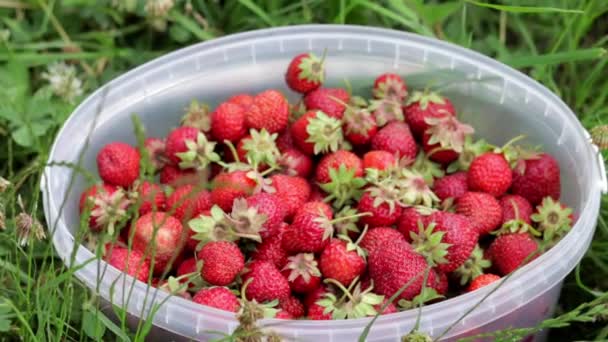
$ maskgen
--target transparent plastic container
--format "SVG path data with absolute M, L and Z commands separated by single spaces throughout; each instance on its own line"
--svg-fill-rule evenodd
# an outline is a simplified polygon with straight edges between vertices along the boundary
M 391 30 L 351 26 L 312 25 L 281 28 L 247 32 L 195 45 L 164 56 L 139 67 L 112 81 L 94 93 L 75 110 L 58 135 L 50 155 L 50 160 L 80 163 L 88 170 L 95 170 L 95 155 L 104 144 L 116 140 L 136 144 L 130 117 L 135 113 L 141 118 L 150 136 L 163 136 L 178 123 L 184 108 L 194 97 L 214 105 L 237 92 L 254 93 L 267 88 L 278 88 L 294 100 L 297 96 L 286 88 L 282 77 L 292 56 L 305 50 L 320 54 L 327 48 L 327 85 L 343 85 L 344 79 L 349 79 L 355 93 L 369 90 L 375 76 L 383 72 L 394 72 L 403 75 L 410 88 L 422 88 L 429 83 L 446 85 L 441 91 L 453 101 L 461 118 L 475 127 L 477 135 L 499 145 L 517 135 L 526 134 L 530 143 L 540 144 L 560 162 L 562 175 L 562 201 L 573 207 L 578 216 L 577 224 L 556 246 L 518 271 L 501 287 L 444 336 L 445 340 L 503 328 L 532 326 L 552 314 L 564 279 L 586 252 L 595 230 L 601 194 L 607 187 L 603 161 L 596 147 L 590 143 L 589 135 L 572 112 L 556 95 L 525 75 L 483 55 L 445 42 Z M 93 254 L 82 246 L 75 250 L 73 232 L 78 226 L 78 196 L 86 186 L 83 176 L 74 176 L 71 168 L 54 166 L 47 169 L 43 178 L 44 208 L 49 227 L 56 229 L 52 238 L 58 253 L 67 264 L 75 251 L 74 264 L 79 265 L 92 258 Z M 155 331 L 149 338 L 161 340 L 208 340 L 216 336 L 209 331 L 230 332 L 238 325 L 232 314 L 173 297 L 160 306 L 154 318 Z M 75 275 L 92 288 L 97 288 L 102 298 L 125 308 L 134 324 L 148 313 L 152 304 L 166 300 L 168 295 L 137 281 L 131 291 L 121 286 L 110 287 L 117 279 L 130 284 L 133 280 L 102 262 L 94 261 L 79 269 Z M 307 341 L 355 341 L 370 319 L 340 321 L 261 321 L 290 340 Z M 436 337 L 485 296 L 494 286 L 489 287 L 423 308 L 420 329 Z M 418 312 L 411 310 L 379 317 L 369 335 L 368 341 L 394 341 L 411 330 Z M 535 339 L 543 340 L 542 334 Z

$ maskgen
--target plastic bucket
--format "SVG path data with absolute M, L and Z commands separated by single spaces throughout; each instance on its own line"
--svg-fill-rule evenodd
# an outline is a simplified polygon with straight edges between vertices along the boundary
M 577 224 L 556 246 L 518 271 L 500 288 L 443 337 L 449 340 L 459 336 L 510 327 L 532 326 L 552 314 L 563 280 L 584 255 L 592 238 L 598 215 L 601 192 L 606 190 L 604 165 L 596 147 L 589 142 L 589 136 L 570 109 L 554 94 L 523 74 L 478 53 L 436 40 L 390 30 L 363 27 L 314 25 L 261 30 L 234 35 L 195 45 L 164 56 L 137 68 L 114 80 L 95 92 L 75 110 L 58 135 L 50 155 L 50 160 L 80 163 L 88 170 L 95 170 L 95 155 L 102 145 L 116 139 L 135 144 L 130 116 L 134 113 L 140 116 L 150 136 L 163 136 L 177 123 L 183 109 L 194 97 L 214 105 L 236 92 L 254 93 L 267 88 L 279 88 L 295 100 L 284 84 L 283 74 L 290 59 L 301 51 L 327 52 L 328 85 L 344 85 L 343 80 L 348 78 L 356 93 L 368 91 L 374 76 L 389 71 L 403 74 L 410 88 L 423 87 L 430 82 L 444 85 L 442 92 L 452 100 L 464 121 L 474 124 L 477 134 L 498 145 L 519 134 L 527 134 L 529 142 L 539 144 L 558 159 L 562 173 L 562 201 L 573 207 L 578 216 Z M 56 229 L 52 238 L 59 255 L 68 263 L 74 248 L 73 232 L 78 226 L 78 196 L 86 185 L 83 177 L 73 177 L 73 169 L 55 166 L 47 168 L 43 181 L 45 214 L 50 228 Z M 173 297 L 160 306 L 153 321 L 163 338 L 208 340 L 214 336 L 209 331 L 231 332 L 238 325 L 232 314 Z M 97 288 L 102 298 L 125 308 L 135 321 L 147 313 L 152 304 L 165 300 L 168 295 L 137 281 L 129 295 L 122 286 L 109 287 L 119 277 L 129 283 L 133 280 L 102 262 L 91 262 L 77 271 L 76 276 L 92 288 Z M 289 321 L 263 320 L 288 340 L 311 341 L 354 341 L 359 335 L 369 319 L 339 321 Z M 423 308 L 420 329 L 436 337 L 486 295 L 492 286 Z M 409 332 L 415 323 L 417 310 L 381 316 L 371 330 L 369 341 L 392 341 Z M 77 247 L 74 264 L 79 265 L 92 258 L 93 254 L 83 247 Z M 162 338 L 156 332 L 151 337 Z

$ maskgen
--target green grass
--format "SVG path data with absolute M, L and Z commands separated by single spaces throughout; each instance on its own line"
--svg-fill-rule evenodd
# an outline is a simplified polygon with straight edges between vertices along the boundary
M 124 324 L 115 324 L 99 313 L 95 294 L 76 280 L 71 269 L 65 268 L 47 239 L 20 246 L 16 227 L 18 215 L 23 212 L 44 222 L 39 189 L 39 180 L 54 136 L 75 105 L 87 94 L 114 77 L 153 58 L 187 45 L 233 33 L 267 27 L 311 23 L 355 24 L 392 28 L 435 37 L 473 49 L 518 68 L 544 84 L 567 102 L 587 128 L 608 122 L 608 57 L 606 53 L 608 38 L 608 2 L 601 0 L 496 1 L 491 5 L 483 1 L 455 1 L 390 0 L 382 1 L 348 0 L 333 1 L 311 0 L 292 1 L 274 0 L 177 1 L 174 7 L 160 18 L 151 18 L 141 0 L 113 2 L 135 5 L 129 8 L 118 8 L 109 0 L 0 0 L 0 175 L 13 184 L 0 195 L 0 213 L 4 213 L 6 229 L 0 231 L 0 341 L 13 339 L 78 341 L 92 339 L 143 339 L 148 328 L 144 323 L 137 333 L 127 331 Z M 559 319 L 546 322 L 542 327 L 558 327 L 569 321 L 571 325 L 552 331 L 550 340 L 608 340 L 608 314 L 606 294 L 608 287 L 608 206 L 603 205 L 595 238 L 587 254 L 575 271 L 566 279 L 558 311 Z M 70 102 L 54 93 L 44 75 L 50 63 L 64 60 L 74 66 L 84 92 Z M 21 210 L 17 200 L 20 195 L 24 206 Z

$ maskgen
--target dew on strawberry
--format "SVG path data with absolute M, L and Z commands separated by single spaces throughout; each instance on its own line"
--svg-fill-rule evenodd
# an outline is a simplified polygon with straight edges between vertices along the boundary
M 139 147 L 116 141 L 100 149 L 96 162 L 101 181 L 84 191 L 78 206 L 93 242 L 119 237 L 123 242 L 103 257 L 110 265 L 144 282 L 154 276 L 155 286 L 196 303 L 231 312 L 262 312 L 268 318 L 325 320 L 358 318 L 407 310 L 422 303 L 431 304 L 499 281 L 560 241 L 574 223 L 572 210 L 559 201 L 561 186 L 559 163 L 550 154 L 520 146 L 517 137 L 501 148 L 474 136 L 474 126 L 461 120 L 449 97 L 429 90 L 411 89 L 407 77 L 389 72 L 376 77 L 368 94 L 352 94 L 344 88 L 325 85 L 325 58 L 306 52 L 295 57 L 286 69 L 285 84 L 300 97 L 294 100 L 280 89 L 267 89 L 258 93 L 236 93 L 214 107 L 196 100 L 184 106 L 184 115 L 177 128 L 169 123 L 166 137 L 147 137 Z

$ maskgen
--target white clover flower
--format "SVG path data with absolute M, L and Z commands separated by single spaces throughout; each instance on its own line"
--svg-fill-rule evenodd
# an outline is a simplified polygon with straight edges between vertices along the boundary
M 47 72 L 42 73 L 42 78 L 48 81 L 54 94 L 62 98 L 72 104 L 77 97 L 83 94 L 82 84 L 82 80 L 78 78 L 76 68 L 63 62 L 59 62 L 48 65 Z
M 19 245 L 24 246 L 28 245 L 32 240 L 41 240 L 46 238 L 44 227 L 37 218 L 33 217 L 25 212 L 25 209 L 20 195 L 17 200 L 22 212 L 18 214 L 15 219 L 15 223 L 17 231 Z
M 148 0 L 145 6 L 145 10 L 149 16 L 157 18 L 161 18 L 166 16 L 169 11 L 174 5 L 174 0 Z

